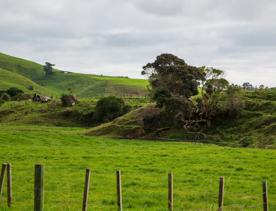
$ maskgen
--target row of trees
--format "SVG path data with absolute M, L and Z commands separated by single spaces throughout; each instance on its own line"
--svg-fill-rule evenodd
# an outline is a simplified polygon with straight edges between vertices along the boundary
M 260 90 L 264 89 L 268 89 L 268 87 L 265 87 L 265 86 L 261 84 L 260 86 L 255 86 L 248 82 L 246 82 L 242 84 L 242 88 L 246 90 L 255 90 L 260 89 Z

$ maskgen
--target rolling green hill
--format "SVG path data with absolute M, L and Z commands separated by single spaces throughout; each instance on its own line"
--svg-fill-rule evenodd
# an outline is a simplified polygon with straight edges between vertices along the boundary
M 46 77 L 43 70 L 43 66 L 37 63 L 19 58 L 14 57 L 1 53 L 0 54 L 0 77 L 1 75 L 0 86 L 1 89 L 9 88 L 13 85 L 26 91 L 26 86 L 31 85 L 38 91 L 49 95 L 58 96 L 67 92 L 68 88 L 72 89 L 75 94 L 79 97 L 99 97 L 108 95 L 127 96 L 143 96 L 147 94 L 147 89 L 146 89 L 148 82 L 142 79 L 132 79 L 125 77 L 116 77 L 102 76 L 87 74 L 74 73 L 65 71 L 57 70 L 54 71 L 53 75 Z M 17 80 L 13 80 L 13 73 Z
M 48 89 L 39 85 L 30 79 L 22 75 L 15 72 L 10 71 L 0 68 L 0 90 L 2 89 L 6 89 L 12 87 L 16 87 L 22 90 L 26 93 L 30 93 L 31 91 L 27 89 L 28 86 L 32 86 L 37 93 L 45 94 L 49 94 L 49 96 L 52 92 Z

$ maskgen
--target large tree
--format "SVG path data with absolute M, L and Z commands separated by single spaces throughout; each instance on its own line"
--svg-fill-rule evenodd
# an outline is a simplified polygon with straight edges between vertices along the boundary
M 204 80 L 204 71 L 200 68 L 188 65 L 184 60 L 172 54 L 162 54 L 157 56 L 155 61 L 144 66 L 141 74 L 149 76 L 150 87 L 150 91 L 152 99 L 156 102 L 159 108 L 164 108 L 168 114 L 172 117 L 176 118 L 181 116 L 182 119 L 189 118 L 192 113 L 192 103 L 190 97 L 198 94 L 198 89 L 199 81 Z

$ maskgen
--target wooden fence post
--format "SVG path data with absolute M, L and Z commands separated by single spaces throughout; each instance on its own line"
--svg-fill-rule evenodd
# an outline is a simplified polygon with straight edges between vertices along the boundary
M 83 211 L 87 211 L 88 203 L 89 186 L 90 182 L 90 176 L 91 172 L 90 169 L 86 169 L 85 182 L 84 188 L 83 199 L 83 204 L 82 209 Z
M 5 172 L 6 170 L 7 164 L 2 164 L 1 172 L 0 177 L 0 198 L 2 194 L 4 180 L 5 176 Z
M 218 211 L 223 211 L 223 207 L 224 193 L 224 177 L 220 177 L 219 185 L 219 189 L 218 204 Z
M 43 210 L 44 196 L 44 169 L 43 165 L 35 165 L 35 169 L 34 192 L 34 211 L 41 211 Z
M 8 163 L 7 166 L 7 201 L 8 207 L 11 207 L 12 205 L 12 168 L 10 163 Z
M 4 179 L 5 175 L 6 167 L 7 165 L 6 164 L 2 164 L 1 172 L 0 177 L 0 202 L 1 200 L 1 199 L 3 188 Z
M 168 210 L 171 211 L 173 210 L 173 174 L 171 171 L 168 175 Z
M 122 194 L 121 179 L 121 172 L 120 170 L 116 172 L 117 180 L 117 202 L 118 210 L 121 211 L 123 210 L 122 198 Z
M 269 210 L 268 205 L 268 194 L 267 181 L 263 181 L 263 185 L 262 183 L 263 189 L 263 209 L 264 211 L 268 211 Z

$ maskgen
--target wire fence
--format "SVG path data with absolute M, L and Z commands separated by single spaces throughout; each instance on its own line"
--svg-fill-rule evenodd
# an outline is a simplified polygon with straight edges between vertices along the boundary
M 43 165 L 36 164 L 34 170 L 34 183 L 33 196 L 34 202 L 33 206 L 35 211 L 42 211 L 44 208 L 45 177 L 45 170 Z M 12 165 L 9 163 L 3 163 L 0 174 L 0 203 L 3 203 L 3 198 L 1 201 L 5 179 L 6 177 L 7 193 L 7 205 L 10 209 L 14 204 L 13 200 L 12 175 Z M 178 189 L 181 187 L 176 187 L 174 183 L 175 180 L 173 172 L 169 172 L 167 180 L 167 207 L 164 207 L 164 210 L 174 210 L 175 193 L 174 189 Z M 122 174 L 119 169 L 116 173 L 115 182 L 116 180 L 116 200 L 117 210 L 123 211 L 124 206 L 123 201 L 124 203 L 123 197 L 127 195 L 127 191 L 123 190 L 123 185 Z M 210 207 L 206 204 L 206 210 L 214 210 L 223 211 L 224 205 L 225 181 L 225 177 L 220 177 L 218 181 L 217 200 L 217 205 Z M 82 208 L 83 211 L 87 211 L 89 206 L 89 202 L 90 180 L 92 174 L 90 169 L 85 169 L 85 176 L 83 185 Z M 266 180 L 262 182 L 262 193 L 261 193 L 263 201 L 262 200 L 263 210 L 265 211 L 269 211 L 268 194 L 268 186 Z M 213 194 L 213 190 L 208 194 L 208 188 L 206 188 L 205 193 L 203 190 L 203 195 Z M 212 179 L 210 182 L 210 187 L 212 190 L 214 181 Z M 252 206 L 252 210 L 257 207 Z M 125 189 L 127 189 L 127 185 L 125 185 Z

